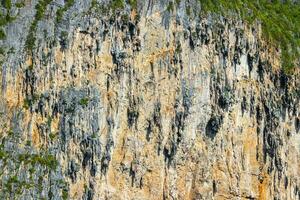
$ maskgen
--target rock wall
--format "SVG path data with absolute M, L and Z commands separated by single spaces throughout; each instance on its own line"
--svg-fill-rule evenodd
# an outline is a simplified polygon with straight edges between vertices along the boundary
M 63 6 L 63 1 L 53 1 L 47 7 L 44 18 L 38 22 L 36 33 L 36 48 L 28 52 L 24 46 L 29 28 L 34 18 L 36 1 L 25 1 L 25 7 L 10 10 L 19 17 L 5 28 L 7 39 L 1 43 L 8 49 L 1 68 L 0 129 L 0 155 L 1 199 L 196 199 L 300 199 L 300 133 L 300 122 L 299 107 L 300 87 L 299 70 L 292 75 L 287 75 L 281 71 L 279 50 L 270 47 L 262 38 L 259 24 L 249 26 L 240 20 L 209 16 L 188 16 L 185 10 L 187 5 L 200 10 L 193 2 L 181 2 L 177 9 L 168 9 L 168 1 L 148 1 L 138 5 L 138 12 L 127 4 L 125 8 L 112 14 L 103 14 L 104 2 L 76 1 L 64 14 L 62 21 L 55 21 L 56 11 Z

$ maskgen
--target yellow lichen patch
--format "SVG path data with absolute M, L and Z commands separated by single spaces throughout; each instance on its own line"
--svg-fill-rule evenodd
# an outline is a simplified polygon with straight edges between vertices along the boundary
M 71 184 L 70 187 L 69 194 L 71 199 L 80 199 L 83 195 L 85 187 L 85 181 L 83 180 L 79 180 L 81 181 L 77 181 L 75 184 Z
M 136 9 L 133 9 L 130 14 L 130 16 L 131 20 L 135 20 L 137 15 Z
M 269 179 L 269 176 L 266 174 L 264 174 L 263 179 L 263 180 L 258 186 L 259 196 L 259 200 L 265 200 L 269 199 L 268 196 Z
M 17 91 L 13 88 L 7 88 L 6 91 L 5 95 L 4 95 L 6 100 L 7 106 L 10 108 L 17 106 L 19 102 L 18 99 L 18 95 Z
M 230 174 L 233 172 L 229 172 L 229 174 L 225 171 L 228 171 L 229 170 L 225 163 L 220 160 L 221 161 L 216 162 L 213 166 L 212 173 L 213 181 L 214 179 L 216 183 L 220 182 L 219 183 L 217 186 L 217 194 L 215 195 L 222 194 L 228 194 L 228 190 L 229 188 L 232 183 L 231 184 Z M 221 180 L 227 180 L 227 182 L 226 183 Z M 213 190 L 212 186 L 211 185 L 210 189 Z
M 243 172 L 241 175 L 241 182 L 243 186 L 242 190 L 248 193 L 253 192 L 255 193 L 253 194 L 258 194 L 257 185 L 259 184 L 258 177 L 260 165 L 259 161 L 257 159 L 256 151 L 257 151 L 256 147 L 258 146 L 256 137 L 257 137 L 256 133 L 256 129 L 253 127 L 248 127 L 244 129 L 243 134 L 244 134 L 243 139 L 243 145 L 242 160 L 243 158 L 242 166 Z
M 54 55 L 55 61 L 56 64 L 61 64 L 63 60 L 63 52 L 59 51 L 61 50 L 57 48 L 55 51 L 55 57 Z
M 163 197 L 159 195 L 162 194 L 163 188 L 163 182 L 161 181 L 163 178 L 161 171 L 163 169 L 161 169 L 158 164 L 157 166 L 151 168 L 143 177 L 143 194 L 150 199 L 160 199 Z M 149 150 L 150 152 L 150 147 Z M 149 159 L 151 159 L 150 157 Z
M 33 63 L 32 58 L 30 55 L 27 60 L 25 62 L 25 66 L 32 66 Z
M 125 157 L 126 149 L 123 149 L 124 139 L 126 136 L 128 131 L 126 130 L 122 130 L 118 133 L 119 137 L 118 140 L 116 144 L 116 147 L 113 153 L 112 160 L 113 161 L 109 164 L 112 166 L 117 166 L 121 163 L 123 162 L 127 162 L 130 160 L 132 160 L 132 158 L 127 157 L 126 159 Z M 116 167 L 109 167 L 108 176 L 109 184 L 115 188 L 119 190 L 122 189 L 126 182 L 126 180 L 124 177 L 124 176 L 119 175 L 119 173 L 116 169 Z
M 170 105 L 165 104 L 164 106 L 163 104 L 162 110 L 162 114 L 166 116 L 172 116 L 174 112 L 174 107 Z
M 13 84 L 8 84 L 5 90 L 5 92 L 3 96 L 6 101 L 8 108 L 19 107 L 17 106 L 22 106 L 23 101 L 22 96 L 22 91 L 21 86 L 22 76 L 19 72 L 14 78 L 13 80 L 9 80 L 8 82 L 13 82 Z
M 35 147 L 38 147 L 40 144 L 40 138 L 39 133 L 37 127 L 37 126 L 35 123 L 32 130 L 32 142 Z
M 108 101 L 113 101 L 114 102 L 116 98 L 116 96 L 117 96 L 115 91 L 111 90 L 109 90 L 106 94 L 107 101 L 110 102 Z
M 244 135 L 243 146 L 244 154 L 248 156 L 251 168 L 259 168 L 259 164 L 256 159 L 256 153 L 255 149 L 257 145 L 256 132 L 255 128 L 249 128 L 251 127 L 247 128 L 244 131 L 245 137 Z
M 177 182 L 177 189 L 179 193 L 179 199 L 189 199 L 190 191 L 190 186 L 188 185 L 192 180 L 191 176 L 190 173 L 190 163 L 188 162 L 183 166 L 181 166 L 177 168 L 178 174 L 178 178 L 176 184 Z M 189 180 L 190 178 L 191 180 Z
M 44 122 L 43 118 L 39 115 L 35 115 L 37 116 L 33 116 L 32 127 L 32 142 L 34 146 L 34 147 L 38 148 L 41 144 L 42 146 L 41 141 L 40 134 L 38 129 L 38 125 L 43 124 L 41 123 L 45 123 Z
M 94 70 L 88 71 L 87 75 L 87 79 L 93 83 L 100 85 L 100 84 L 103 85 L 104 85 L 105 81 L 104 84 L 102 79 L 101 79 L 102 77 L 100 76 L 102 72 L 101 71 L 96 69 L 97 70 Z
M 172 57 L 174 53 L 174 48 L 170 48 L 166 49 L 163 48 L 161 49 L 154 53 L 154 52 L 148 56 L 147 55 L 147 59 L 148 63 L 153 63 L 158 59 L 160 58 L 161 59 L 167 58 L 165 57 L 168 56 L 168 55 Z
M 116 188 L 118 182 L 117 173 L 116 171 L 110 168 L 109 167 L 108 176 L 107 174 L 108 183 L 114 188 Z M 120 178 L 121 180 L 121 177 Z
M 97 68 L 99 68 L 105 70 L 108 68 L 106 67 L 112 67 L 113 64 L 112 57 L 111 55 L 107 53 L 104 53 L 96 57 L 96 64 Z
M 55 132 L 58 131 L 59 125 L 59 119 L 60 119 L 59 115 L 56 117 L 52 118 L 51 125 L 51 132 Z

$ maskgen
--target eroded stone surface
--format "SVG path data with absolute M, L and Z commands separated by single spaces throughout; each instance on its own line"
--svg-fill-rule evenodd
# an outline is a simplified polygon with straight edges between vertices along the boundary
M 22 48 L 25 36 L 19 26 L 27 27 L 30 20 L 18 20 L 7 29 L 13 33 L 6 42 L 15 47 L 16 52 L 8 57 L 1 70 L 1 135 L 2 141 L 0 166 L 3 170 L 1 187 L 3 198 L 32 199 L 241 199 L 296 199 L 300 197 L 299 168 L 299 126 L 299 73 L 289 76 L 281 72 L 278 53 L 266 46 L 261 39 L 259 26 L 249 28 L 241 22 L 221 18 L 217 20 L 206 18 L 190 20 L 180 11 L 166 12 L 166 5 L 156 2 L 143 6 L 138 18 L 135 11 L 131 11 L 126 20 L 121 14 L 111 17 L 94 15 L 89 1 L 79 1 L 67 12 L 63 21 L 58 25 L 53 21 L 57 4 L 51 4 L 47 10 L 48 16 L 39 23 L 37 46 L 32 55 L 27 55 Z M 24 16 L 32 16 L 34 1 L 20 12 Z M 8 191 L 16 189 L 21 181 L 28 182 L 28 187 L 15 194 Z M 18 181 L 11 181 L 11 188 L 6 184 L 14 176 Z M 52 160 L 52 155 L 58 166 L 43 160 Z

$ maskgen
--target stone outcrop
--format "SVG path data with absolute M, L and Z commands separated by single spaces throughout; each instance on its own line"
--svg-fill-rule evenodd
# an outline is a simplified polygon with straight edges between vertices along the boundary
M 292 75 L 285 74 L 281 69 L 279 52 L 263 41 L 259 24 L 249 26 L 240 20 L 208 16 L 188 16 L 184 8 L 188 3 L 181 2 L 178 9 L 167 9 L 169 3 L 161 1 L 146 1 L 138 10 L 125 8 L 112 14 L 103 14 L 102 4 L 95 6 L 89 1 L 77 1 L 65 12 L 62 21 L 55 20 L 57 10 L 64 5 L 61 1 L 51 2 L 47 7 L 44 18 L 37 23 L 35 48 L 29 51 L 24 46 L 30 26 L 34 18 L 36 1 L 27 1 L 24 8 L 13 7 L 11 12 L 19 17 L 5 28 L 7 39 L 1 43 L 7 49 L 1 69 L 0 126 L 1 141 L 0 154 L 1 199 L 221 199 L 300 199 L 300 132 L 300 117 L 299 113 L 300 82 L 298 70 Z

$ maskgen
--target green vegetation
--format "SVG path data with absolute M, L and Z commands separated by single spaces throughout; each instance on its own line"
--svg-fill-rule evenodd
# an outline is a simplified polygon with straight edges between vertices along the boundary
M 173 11 L 174 7 L 173 2 L 170 1 L 167 7 L 167 11 L 169 12 Z
M 31 99 L 30 101 L 27 97 L 25 100 L 24 98 L 23 104 L 23 108 L 27 110 L 30 108 L 31 104 Z
M 50 132 L 49 137 L 51 141 L 55 140 L 58 134 L 59 133 L 54 134 L 56 133 L 51 133 Z
M 33 165 L 38 164 L 46 167 L 52 170 L 55 170 L 57 167 L 58 163 L 53 155 L 47 154 L 42 155 L 34 154 L 30 156 L 26 161 L 26 162 L 30 162 Z
M 261 22 L 264 38 L 272 45 L 281 49 L 282 63 L 283 69 L 287 72 L 291 72 L 299 59 L 300 35 L 300 2 L 298 1 L 287 0 L 283 1 L 279 0 L 229 0 L 197 0 L 201 8 L 201 12 L 194 9 L 198 6 L 192 6 L 189 1 L 186 1 L 186 14 L 191 17 L 193 13 L 202 15 L 209 14 L 213 16 L 221 15 L 226 17 L 242 19 L 250 25 L 257 21 Z M 36 12 L 34 19 L 31 25 L 25 44 L 26 50 L 31 51 L 35 48 L 36 34 L 38 22 L 44 17 L 47 6 L 53 1 L 51 0 L 39 0 L 39 1 L 35 8 Z M 1 0 L 2 9 L 7 10 L 0 13 L 0 41 L 6 38 L 5 32 L 1 27 L 5 26 L 14 20 L 15 18 L 10 15 L 12 7 L 14 6 L 18 8 L 25 6 L 25 1 L 23 0 L 13 3 L 15 1 L 7 0 Z M 113 11 L 124 9 L 126 3 L 133 9 L 137 9 L 138 0 L 111 0 L 109 4 L 105 5 L 100 4 L 96 0 L 92 0 L 91 7 L 93 8 L 97 8 L 103 13 L 107 13 L 107 11 Z M 75 0 L 65 0 L 65 5 L 57 10 L 56 17 L 56 22 L 59 23 L 63 18 L 64 14 L 70 7 L 74 5 Z M 167 3 L 167 11 L 172 12 L 181 0 L 172 0 Z M 5 53 L 3 47 L 1 54 Z
M 189 4 L 192 2 L 186 2 L 186 14 L 191 17 L 194 12 L 195 16 L 211 14 L 213 17 L 222 15 L 224 17 L 240 19 L 244 20 L 248 25 L 251 25 L 258 20 L 261 24 L 264 38 L 270 44 L 277 48 L 281 48 L 282 64 L 283 68 L 287 73 L 292 72 L 294 67 L 298 64 L 300 41 L 300 2 L 298 1 L 287 0 L 283 1 L 279 0 L 232 0 L 197 0 L 201 8 L 201 11 L 194 9 L 198 6 Z M 106 6 L 98 4 L 96 0 L 92 0 L 91 8 L 96 8 L 101 14 L 106 14 L 111 10 L 113 15 L 116 10 L 125 8 L 125 1 L 133 9 L 137 9 L 138 0 L 113 0 Z M 183 0 L 170 0 L 167 4 L 166 10 L 169 12 L 173 11 Z
M 12 6 L 11 0 L 2 0 L 2 5 L 5 9 L 10 10 Z
M 92 8 L 96 8 L 97 12 L 100 12 L 102 14 L 108 14 L 111 10 L 114 16 L 116 10 L 120 10 L 125 8 L 125 4 L 124 0 L 114 0 L 110 1 L 110 3 L 106 5 L 103 5 L 97 2 L 97 0 L 92 0 L 91 7 Z M 131 7 L 135 8 L 137 7 L 137 0 L 129 0 L 128 2 Z
M 2 12 L 0 14 L 0 26 L 4 26 L 13 21 L 15 18 L 10 16 L 10 12 L 12 5 L 11 0 L 2 0 L 1 3 L 3 8 L 6 9 L 6 13 L 4 16 Z
M 52 120 L 53 120 L 51 116 L 48 116 L 47 119 L 47 126 L 50 127 L 51 127 Z
M 76 0 L 66 0 L 65 3 L 64 7 L 58 9 L 56 13 L 56 22 L 58 23 L 62 20 L 64 12 L 66 12 L 70 7 L 74 5 L 75 1 Z
M 130 6 L 131 6 L 132 9 L 137 9 L 137 0 L 130 0 L 128 1 Z
M 4 26 L 8 24 L 14 20 L 15 18 L 10 16 L 9 11 L 6 15 L 0 14 L 0 26 Z
M 68 198 L 68 191 L 65 187 L 62 191 L 62 198 L 63 200 L 67 200 Z
M 204 13 L 213 13 L 220 14 L 227 17 L 240 17 L 251 25 L 256 20 L 260 21 L 265 39 L 275 46 L 280 48 L 282 52 L 282 64 L 285 71 L 290 72 L 295 65 L 295 60 L 299 57 L 300 37 L 300 3 L 294 3 L 289 0 L 285 1 L 275 0 L 274 1 L 264 0 L 252 1 L 254 0 L 234 0 L 230 1 L 224 0 L 199 0 L 203 9 Z
M 124 1 L 122 0 L 114 0 L 112 1 L 111 2 L 110 7 L 113 11 L 119 9 L 123 9 L 124 7 Z
M 0 30 L 0 40 L 2 40 L 6 38 L 6 35 L 3 29 L 1 27 Z
M 6 181 L 6 183 L 4 185 L 4 192 L 13 192 L 18 195 L 20 195 L 24 189 L 28 189 L 32 187 L 33 187 L 33 185 L 32 183 L 28 183 L 25 181 L 23 181 L 19 180 L 17 176 L 16 175 L 11 177 Z
M 23 108 L 27 110 L 33 105 L 31 104 L 34 104 L 39 98 L 39 96 L 35 94 L 30 98 L 26 97 L 23 101 Z M 29 68 L 32 68 L 32 66 L 29 66 Z
M 30 28 L 25 44 L 25 46 L 28 51 L 32 51 L 33 50 L 35 46 L 35 42 L 36 38 L 35 33 L 37 29 L 37 27 L 38 21 L 39 21 L 44 17 L 45 11 L 48 5 L 49 4 L 53 1 L 51 0 L 40 0 L 36 6 L 36 8 L 35 6 L 36 12 L 34 20 L 31 25 Z
M 89 99 L 90 98 L 82 98 L 79 103 L 81 106 L 85 106 L 88 105 Z
M 18 2 L 14 5 L 18 8 L 21 8 L 25 6 L 25 2 L 23 1 L 19 2 Z
M 91 3 L 91 8 L 95 8 L 96 7 L 98 3 L 97 4 L 97 0 L 92 0 Z
M 188 6 L 186 6 L 186 13 L 189 17 L 191 14 L 191 8 L 188 4 Z
M 27 140 L 26 143 L 27 146 L 31 146 L 31 141 L 29 140 Z
M 43 182 L 44 174 L 49 176 L 50 172 L 56 171 L 58 166 L 58 162 L 54 155 L 49 154 L 47 150 L 43 148 L 36 152 L 32 146 L 30 140 L 24 141 L 25 146 L 18 144 L 15 140 L 19 141 L 18 134 L 9 129 L 5 124 L 0 126 L 0 160 L 1 164 L 0 173 L 0 181 L 1 188 L 0 199 L 18 199 L 23 194 L 25 190 L 37 190 L 42 196 L 43 188 Z M 58 183 L 64 180 L 58 179 L 60 180 L 54 180 Z M 11 144 L 16 144 L 12 149 Z M 21 175 L 25 173 L 25 176 Z
M 21 164 L 25 166 L 32 166 L 28 171 L 31 175 L 35 173 L 36 169 L 33 167 L 39 165 L 51 170 L 55 170 L 57 168 L 58 164 L 58 163 L 53 155 L 45 154 L 33 154 L 25 153 L 19 154 L 15 156 L 13 151 L 6 151 L 4 150 L 4 146 L 1 146 L 0 151 L 0 160 L 5 163 L 3 164 L 5 165 L 1 167 L 6 167 L 7 163 L 9 162 L 13 162 L 15 166 L 19 169 Z M 9 194 L 14 190 L 16 194 L 20 195 L 23 191 L 25 189 L 29 189 L 33 187 L 39 188 L 37 187 L 42 187 L 42 185 L 40 184 L 36 184 L 33 180 L 27 181 L 22 180 L 24 181 L 19 180 L 17 175 L 12 175 L 5 182 L 3 178 L 2 181 L 4 181 L 4 188 L 3 192 L 5 192 L 1 195 Z M 0 175 L 0 176 L 3 174 L 4 170 L 2 168 Z
M 197 15 L 210 14 L 214 16 L 221 15 L 227 17 L 242 19 L 250 25 L 257 21 L 261 22 L 264 38 L 271 44 L 281 49 L 282 63 L 283 67 L 286 72 L 291 72 L 296 64 L 297 59 L 299 58 L 300 36 L 300 2 L 289 0 L 284 1 L 276 0 L 259 0 L 255 1 L 251 0 L 198 0 L 201 7 L 201 13 L 193 8 L 198 6 L 191 6 L 187 1 L 186 10 L 186 15 L 191 16 L 193 12 Z M 25 44 L 27 50 L 32 50 L 35 46 L 37 26 L 39 20 L 43 19 L 48 4 L 53 0 L 40 0 L 36 6 L 36 12 L 34 20 L 31 25 Z M 138 0 L 111 0 L 109 4 L 105 6 L 99 4 L 96 0 L 92 0 L 91 7 L 100 7 L 102 14 L 110 10 L 113 11 L 125 8 L 125 2 L 133 9 L 137 9 Z M 4 26 L 14 20 L 14 17 L 10 16 L 10 11 L 13 5 L 12 0 L 1 0 L 2 7 L 8 11 L 4 13 L 6 14 L 0 13 L 0 26 Z M 63 18 L 64 14 L 70 7 L 74 5 L 75 0 L 66 0 L 64 7 L 58 9 L 56 15 L 56 22 L 59 23 Z M 170 12 L 174 10 L 175 6 L 179 4 L 181 0 L 168 1 L 167 10 Z M 0 28 L 0 39 L 3 40 L 6 36 L 4 31 Z M 15 3 L 16 7 L 20 8 L 25 5 L 24 1 Z
M 5 53 L 5 49 L 1 47 L 0 48 L 0 55 L 4 55 Z

